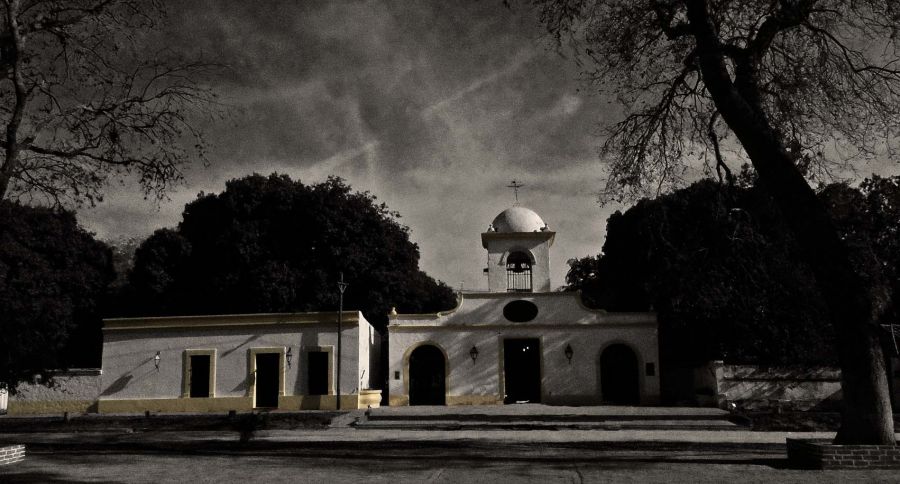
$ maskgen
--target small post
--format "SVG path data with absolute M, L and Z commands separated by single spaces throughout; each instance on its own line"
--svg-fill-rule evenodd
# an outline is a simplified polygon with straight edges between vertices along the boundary
M 341 411 L 341 373 L 342 351 L 342 324 L 343 302 L 343 296 L 345 291 L 349 284 L 344 282 L 343 274 L 341 271 L 340 276 L 340 281 L 338 282 L 339 296 L 338 328 L 337 349 L 337 362 L 336 391 L 336 409 Z

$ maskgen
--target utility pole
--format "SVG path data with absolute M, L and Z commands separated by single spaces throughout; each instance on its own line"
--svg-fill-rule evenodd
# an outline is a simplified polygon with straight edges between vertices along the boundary
M 341 411 L 341 373 L 342 351 L 342 325 L 343 299 L 344 293 L 349 284 L 344 282 L 343 274 L 341 271 L 340 276 L 340 281 L 338 282 L 339 296 L 338 328 L 337 349 L 337 364 L 336 387 L 336 395 L 337 399 L 336 404 L 336 409 Z

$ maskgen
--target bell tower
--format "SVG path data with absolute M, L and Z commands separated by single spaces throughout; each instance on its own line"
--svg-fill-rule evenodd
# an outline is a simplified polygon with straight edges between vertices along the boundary
M 551 288 L 550 279 L 549 254 L 555 235 L 537 213 L 527 208 L 516 205 L 501 212 L 481 235 L 483 247 L 488 250 L 488 266 L 485 270 L 488 277 L 488 288 L 490 292 L 549 292 Z

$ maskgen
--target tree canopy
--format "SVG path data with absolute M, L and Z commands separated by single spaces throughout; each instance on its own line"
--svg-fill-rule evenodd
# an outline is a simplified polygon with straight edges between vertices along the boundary
M 211 70 L 209 64 L 187 59 L 182 54 L 166 49 L 157 29 L 166 14 L 161 0 L 9 0 L 0 6 L 0 98 L 0 124 L 5 128 L 0 144 L 4 151 L 0 164 L 0 199 L 13 198 L 55 203 L 92 204 L 102 199 L 101 190 L 111 177 L 134 174 L 147 195 L 160 195 L 172 183 L 180 180 L 183 163 L 204 158 L 204 142 L 196 123 L 196 114 L 209 114 L 215 103 L 213 92 L 199 83 Z
M 730 363 L 773 364 L 835 363 L 836 356 L 831 346 L 832 328 L 827 322 L 826 309 L 809 270 L 797 261 L 797 245 L 785 232 L 778 230 L 778 215 L 765 193 L 761 189 L 735 187 L 702 180 L 688 187 L 652 200 L 643 200 L 623 213 L 615 212 L 607 222 L 607 237 L 601 255 L 577 260 L 567 276 L 568 289 L 581 289 L 588 304 L 614 311 L 656 310 L 660 321 L 660 358 L 665 365 L 692 365 L 722 358 Z
M 660 357 L 663 366 L 692 366 L 716 359 L 736 364 L 788 365 L 837 363 L 833 326 L 829 324 L 827 304 L 815 283 L 813 272 L 801 261 L 799 243 L 782 226 L 784 222 L 766 191 L 757 186 L 721 184 L 707 179 L 655 199 L 644 199 L 623 213 L 617 212 L 608 218 L 606 239 L 601 255 L 574 260 L 567 276 L 567 290 L 580 290 L 587 305 L 612 311 L 656 311 L 659 317 Z M 859 264 L 874 260 L 879 266 L 867 270 L 887 272 L 888 291 L 900 299 L 900 262 L 895 235 L 900 228 L 900 219 L 895 212 L 900 200 L 900 177 L 882 178 L 875 176 L 863 182 L 859 188 L 837 183 L 823 187 L 818 193 L 837 223 L 842 236 L 854 247 L 854 253 L 874 252 L 871 257 L 860 257 Z M 897 318 L 897 308 L 893 305 L 888 312 Z
M 860 161 L 889 158 L 897 145 L 900 108 L 900 38 L 897 34 L 900 5 L 889 0 L 635 0 L 532 0 L 544 25 L 561 46 L 572 46 L 590 82 L 623 101 L 624 119 L 611 125 L 603 151 L 611 165 L 608 187 L 615 198 L 629 198 L 677 186 L 688 168 L 699 163 L 724 181 L 733 179 L 730 168 L 749 159 L 781 214 L 828 305 L 828 317 L 836 329 L 842 374 L 843 405 L 842 424 L 835 440 L 841 443 L 895 444 L 881 325 L 891 304 L 879 271 L 865 272 L 872 262 L 857 263 L 872 253 L 852 253 L 807 178 Z
M 338 305 L 337 281 L 341 272 L 349 284 L 343 307 L 361 310 L 376 327 L 383 327 L 391 307 L 408 312 L 438 311 L 456 306 L 452 289 L 432 279 L 418 268 L 418 246 L 409 240 L 409 229 L 398 222 L 399 215 L 368 193 L 354 192 L 342 179 L 331 177 L 320 183 L 307 185 L 283 175 L 253 175 L 230 181 L 221 194 L 202 194 L 184 208 L 183 219 L 176 229 L 159 229 L 137 249 L 129 281 L 130 303 L 121 311 L 134 315 L 162 315 L 335 310 Z
M 103 298 L 107 287 L 115 277 L 109 248 L 78 226 L 73 213 L 43 208 L 28 207 L 3 200 L 0 204 L 0 386 L 13 390 L 19 381 L 33 381 L 37 374 L 47 376 L 49 371 L 67 367 L 98 367 L 102 341 L 100 315 Z

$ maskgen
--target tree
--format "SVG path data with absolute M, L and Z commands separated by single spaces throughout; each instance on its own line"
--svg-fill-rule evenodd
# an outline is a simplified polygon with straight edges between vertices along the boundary
M 114 277 L 110 249 L 78 226 L 73 213 L 42 208 L 34 208 L 0 200 L 0 385 L 14 392 L 19 381 L 33 381 L 37 375 L 48 376 L 52 370 L 70 366 L 98 366 L 102 339 L 100 331 L 100 308 L 104 292 Z
M 345 295 L 344 307 L 361 309 L 375 326 L 383 329 L 392 306 L 407 312 L 437 311 L 454 307 L 456 301 L 452 289 L 430 278 L 418 268 L 419 248 L 409 240 L 409 229 L 397 222 L 398 215 L 368 193 L 353 192 L 341 179 L 333 177 L 322 183 L 307 185 L 283 175 L 255 175 L 229 181 L 221 194 L 203 194 L 186 206 L 178 229 L 160 229 L 136 250 L 134 270 L 129 274 L 131 301 L 125 311 L 138 315 L 165 314 L 206 314 L 335 310 L 338 305 L 337 281 L 341 272 L 350 285 Z
M 781 365 L 835 363 L 832 329 L 827 323 L 826 303 L 817 290 L 811 270 L 798 261 L 800 251 L 792 237 L 783 229 L 778 213 L 765 192 L 757 187 L 728 186 L 705 180 L 655 199 L 643 200 L 623 213 L 615 213 L 608 219 L 606 240 L 601 255 L 579 260 L 567 276 L 568 290 L 582 289 L 586 304 L 614 311 L 645 311 L 652 308 L 657 312 L 660 326 L 660 355 L 663 379 L 667 368 L 695 366 L 716 358 L 737 364 Z
M 881 267 L 885 272 L 885 277 L 893 295 L 887 314 L 887 320 L 895 323 L 900 322 L 900 176 L 894 176 L 885 178 L 874 176 L 862 182 L 860 188 L 865 200 L 864 206 L 871 219 L 872 246 L 882 263 Z
M 160 196 L 169 185 L 182 179 L 181 167 L 192 157 L 204 158 L 204 141 L 191 116 L 211 113 L 215 95 L 198 81 L 212 70 L 209 64 L 184 59 L 170 50 L 154 48 L 162 39 L 152 37 L 164 13 L 162 0 L 4 0 L 0 7 L 0 100 L 0 122 L 5 129 L 0 139 L 4 157 L 0 161 L 0 198 L 24 198 L 53 203 L 94 204 L 102 199 L 101 190 L 111 177 L 135 173 L 146 195 Z
M 624 119 L 612 127 L 602 152 L 613 157 L 609 187 L 624 195 L 677 184 L 686 164 L 701 159 L 711 175 L 714 168 L 724 181 L 731 178 L 726 155 L 749 159 L 798 242 L 824 296 L 839 342 L 844 407 L 837 443 L 893 444 L 895 440 L 879 326 L 889 302 L 881 284 L 870 284 L 850 261 L 849 250 L 805 177 L 833 168 L 833 164 L 876 158 L 895 142 L 900 112 L 900 69 L 898 65 L 900 5 L 887 0 L 769 0 L 532 0 L 544 25 L 561 44 L 573 45 L 592 82 L 616 93 L 628 108 Z

